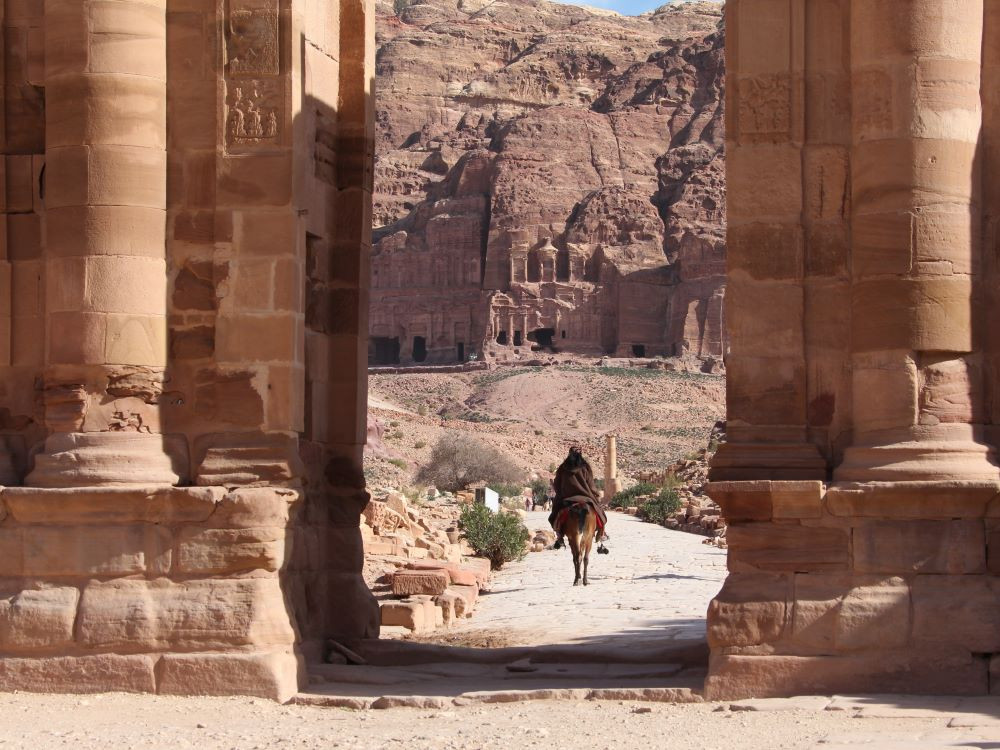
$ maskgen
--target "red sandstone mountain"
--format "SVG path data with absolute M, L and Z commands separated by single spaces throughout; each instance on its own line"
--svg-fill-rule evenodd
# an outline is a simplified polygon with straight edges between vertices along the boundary
M 668 6 L 639 18 L 537 0 L 398 0 L 379 4 L 377 73 L 378 137 L 371 330 L 373 362 L 454 362 L 476 351 L 503 358 L 541 347 L 624 355 L 721 354 L 725 199 L 722 161 L 724 64 L 720 4 L 707 2 Z

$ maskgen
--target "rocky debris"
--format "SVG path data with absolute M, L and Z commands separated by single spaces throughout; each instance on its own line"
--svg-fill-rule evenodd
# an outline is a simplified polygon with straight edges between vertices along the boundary
M 462 505 L 472 502 L 474 495 L 468 492 L 453 495 L 430 488 L 419 503 L 412 503 L 399 491 L 377 493 L 364 510 L 361 526 L 365 557 L 364 570 L 366 581 L 380 603 L 381 621 L 384 633 L 391 634 L 393 628 L 414 634 L 423 634 L 454 624 L 459 617 L 470 617 L 481 588 L 489 582 L 490 564 L 488 560 L 472 556 L 472 550 L 460 539 L 456 525 Z
M 722 308 L 725 267 L 723 142 L 724 56 L 719 3 L 687 3 L 632 17 L 535 0 L 514 0 L 485 7 L 446 0 L 402 0 L 378 3 L 377 138 L 370 361 L 375 365 L 457 363 L 481 352 L 490 359 L 526 359 L 542 351 L 612 352 L 627 356 L 692 354 L 717 359 L 724 347 Z
M 531 552 L 539 552 L 549 548 L 556 541 L 556 533 L 550 529 L 539 529 L 534 532 L 531 540 L 529 543 Z
M 640 472 L 638 481 L 652 483 L 657 486 L 673 485 L 682 503 L 680 510 L 668 517 L 663 525 L 670 529 L 707 536 L 706 542 L 722 548 L 727 548 L 725 540 L 727 525 L 720 508 L 707 494 L 709 464 L 719 444 L 725 440 L 725 422 L 719 421 L 712 429 L 708 445 L 695 454 L 679 460 L 661 472 Z M 637 505 L 622 510 L 630 515 L 637 515 L 642 504 L 654 496 L 638 496 Z

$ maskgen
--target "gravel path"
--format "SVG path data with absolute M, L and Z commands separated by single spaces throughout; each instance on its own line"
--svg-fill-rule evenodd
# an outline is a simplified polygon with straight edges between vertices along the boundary
M 614 512 L 609 517 L 610 555 L 591 554 L 589 587 L 573 587 L 572 556 L 568 549 L 531 553 L 521 562 L 510 564 L 495 575 L 488 594 L 482 596 L 474 616 L 449 632 L 449 639 L 500 631 L 505 633 L 510 645 L 529 645 L 588 641 L 597 642 L 626 641 L 640 645 L 653 640 L 699 637 L 704 634 L 706 606 L 724 582 L 726 561 L 725 552 L 703 543 L 703 537 L 669 530 Z M 546 512 L 529 512 L 524 520 L 530 530 L 548 528 Z

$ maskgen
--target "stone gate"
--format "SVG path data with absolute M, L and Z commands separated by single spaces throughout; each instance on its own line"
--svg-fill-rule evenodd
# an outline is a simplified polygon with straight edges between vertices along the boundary
M 377 609 L 361 578 L 360 510 L 367 501 L 360 464 L 365 432 L 374 32 L 372 0 L 8 0 L 0 5 L 4 33 L 0 205 L 0 689 L 103 690 L 290 696 L 324 639 L 376 636 Z M 730 520 L 730 577 L 709 610 L 709 697 L 843 691 L 986 693 L 1000 641 L 1000 475 L 993 458 L 999 420 L 996 222 L 1000 206 L 992 168 L 1000 163 L 1000 0 L 728 0 L 729 84 L 729 440 L 714 460 L 712 492 Z

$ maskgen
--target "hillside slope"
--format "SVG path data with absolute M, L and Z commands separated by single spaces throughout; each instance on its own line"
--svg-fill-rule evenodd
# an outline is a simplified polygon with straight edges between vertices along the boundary
M 719 3 L 673 5 L 639 18 L 537 0 L 398 0 L 379 4 L 377 75 L 378 141 L 371 319 L 372 363 L 455 362 L 474 352 L 500 358 L 516 358 L 534 347 L 635 356 L 693 354 L 718 356 L 723 350 L 724 190 L 722 165 L 724 62 Z

